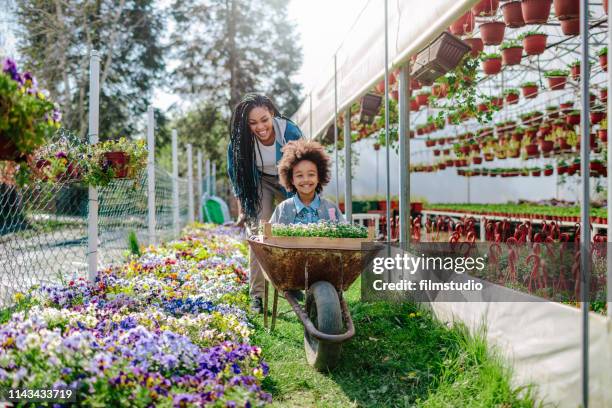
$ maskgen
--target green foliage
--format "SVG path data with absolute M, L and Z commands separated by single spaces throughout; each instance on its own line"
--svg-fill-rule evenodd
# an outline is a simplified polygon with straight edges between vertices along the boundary
M 523 82 L 521 85 L 521 87 L 533 87 L 533 86 L 537 87 L 537 86 L 536 82 L 530 81 L 526 81 L 528 82 Z
M 570 74 L 569 73 L 567 70 L 559 69 L 554 69 L 556 70 L 552 70 L 545 72 L 544 76 L 548 78 L 551 77 L 566 77 Z
M 518 89 L 514 88 L 504 89 L 504 95 L 511 95 L 509 94 L 515 95 L 519 95 L 520 93 Z
M 505 41 L 501 44 L 500 49 L 503 50 L 511 48 L 523 48 L 523 45 L 517 41 L 515 40 L 507 40 L 509 41 Z
M 129 231 L 128 236 L 128 248 L 130 252 L 130 254 L 135 256 L 140 258 L 141 254 L 140 247 L 138 241 L 135 231 Z
M 540 31 L 535 30 L 531 30 L 520 34 L 518 38 L 519 39 L 521 40 L 527 37 L 535 35 L 542 35 L 546 36 L 548 35 Z
M 498 53 L 487 53 L 489 54 L 484 54 L 482 58 L 484 59 L 482 60 L 497 59 L 501 59 L 501 55 Z
M 581 62 L 580 60 L 576 60 L 567 65 L 570 67 L 573 67 L 580 66 Z
M 342 238 L 367 238 L 368 234 L 368 230 L 362 226 L 345 223 L 319 222 L 310 224 L 272 224 L 272 232 L 273 236 L 313 237 Z
M 607 55 L 607 47 L 604 47 L 598 51 L 597 54 L 598 56 L 602 56 Z

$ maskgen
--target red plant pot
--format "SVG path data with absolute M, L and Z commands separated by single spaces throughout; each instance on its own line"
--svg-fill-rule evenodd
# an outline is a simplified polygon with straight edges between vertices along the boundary
M 511 2 L 506 2 L 501 6 L 505 24 L 511 28 L 516 28 L 521 27 L 525 25 L 525 20 L 524 22 L 520 1 L 513 1 Z
M 487 59 L 482 62 L 482 66 L 483 70 L 486 75 L 493 75 L 498 74 L 501 70 L 502 65 L 502 61 L 501 58 L 489 58 L 491 59 Z
M 523 46 L 525 51 L 527 55 L 538 55 L 543 53 L 546 49 L 547 35 L 545 34 L 535 34 L 527 36 L 523 39 Z
M 480 103 L 477 107 L 478 112 L 487 112 L 489 109 L 489 107 L 487 103 Z
M 559 166 L 557 169 L 557 171 L 558 175 L 562 175 L 567 173 L 569 168 L 567 167 L 569 166 Z
M 420 94 L 416 96 L 416 100 L 420 107 L 421 106 L 428 106 L 429 101 L 428 103 L 429 94 Z
M 608 0 L 603 0 L 603 5 L 604 11 L 607 15 L 608 13 Z
M 493 161 L 494 159 L 494 154 L 490 153 L 485 153 L 484 156 L 484 160 L 490 162 L 488 161 Z
M 547 176 L 552 176 L 554 171 L 553 169 L 549 168 L 545 169 L 544 168 L 543 175 L 549 177 Z
M 540 149 L 541 149 L 543 153 L 547 153 L 553 150 L 554 146 L 554 142 L 549 140 L 544 140 L 540 142 Z
M 384 94 L 385 86 L 384 80 L 382 80 L 376 85 L 375 89 L 378 93 L 383 94 Z
M 590 116 L 591 124 L 597 124 L 601 122 L 605 117 L 606 116 L 604 112 L 602 111 L 592 111 L 591 113 L 590 111 Z
M 469 154 L 471 149 L 470 150 L 470 146 L 461 146 L 460 150 L 463 154 L 467 155 Z
M 503 65 L 515 65 L 520 64 L 522 56 L 523 51 L 523 47 L 514 47 L 510 48 L 507 48 L 501 51 Z
M 494 16 L 499 6 L 499 0 L 482 0 L 474 6 L 473 6 L 471 10 L 474 16 Z
M 415 99 L 411 99 L 410 104 L 410 110 L 414 112 L 418 111 L 420 107 L 420 106 L 417 100 Z
M 597 132 L 597 134 L 600 140 L 605 143 L 607 142 L 607 129 L 599 129 Z
M 410 81 L 410 89 L 414 91 L 414 90 L 418 90 L 421 89 L 422 86 L 420 82 L 416 80 L 412 79 Z
M 560 20 L 560 23 L 562 31 L 564 35 L 569 36 L 579 35 L 580 33 L 580 23 L 578 18 L 576 18 L 572 19 Z
M 530 157 L 537 156 L 539 153 L 538 145 L 536 144 L 530 144 L 525 147 L 527 155 Z
M 563 76 L 560 76 L 556 77 L 547 77 L 548 81 L 549 87 L 552 90 L 559 90 L 564 89 L 567 81 L 567 77 Z
M 526 24 L 543 24 L 547 22 L 550 14 L 551 4 L 551 0 L 521 0 L 521 6 L 523 18 Z
M 555 14 L 559 20 L 575 19 L 579 17 L 579 0 L 553 0 L 553 3 Z
M 458 36 L 473 32 L 475 21 L 474 16 L 471 11 L 468 11 L 451 25 L 450 28 L 451 33 Z
M 124 152 L 106 152 L 104 155 L 105 159 L 110 167 L 113 168 L 115 174 L 115 178 L 126 178 L 128 174 L 128 163 L 129 159 L 128 155 Z
M 603 70 L 607 72 L 607 55 L 608 54 L 599 56 L 599 60 L 600 66 L 601 66 Z
M 390 92 L 390 96 L 394 101 L 398 101 L 399 99 L 399 91 L 397 90 L 393 90 Z
M 506 95 L 506 103 L 510 105 L 515 104 L 517 104 L 519 100 L 519 96 L 518 94 L 510 93 Z
M 475 58 L 476 57 L 482 52 L 484 48 L 484 44 L 481 38 L 470 38 L 462 40 L 465 42 L 471 47 L 471 56 Z
M 531 99 L 536 98 L 538 94 L 538 90 L 537 86 L 524 86 L 526 87 L 522 87 L 523 96 L 526 98 Z
M 571 67 L 570 70 L 571 76 L 573 80 L 579 80 L 580 74 L 580 66 L 579 64 Z
M 491 104 L 501 109 L 503 106 L 503 98 L 499 97 L 492 97 L 491 100 Z
M 433 151 L 433 155 L 436 156 L 440 156 L 441 152 L 439 149 L 434 149 Z
M 562 103 L 560 104 L 561 112 L 566 113 L 572 110 L 573 110 L 573 103 L 569 102 L 565 102 L 567 103 Z
M 500 45 L 504 38 L 505 27 L 506 27 L 504 23 L 499 21 L 494 21 L 481 24 L 479 27 L 483 43 L 486 45 Z
M 601 89 L 600 92 L 600 98 L 602 102 L 607 102 L 607 89 Z
M 472 163 L 477 165 L 482 163 L 482 157 L 476 156 L 472 158 Z
M 535 177 L 540 177 L 541 175 L 541 170 L 535 170 L 531 172 L 531 175 Z
M 567 124 L 573 126 L 580 124 L 580 114 L 572 113 L 574 114 L 568 114 L 565 119 Z

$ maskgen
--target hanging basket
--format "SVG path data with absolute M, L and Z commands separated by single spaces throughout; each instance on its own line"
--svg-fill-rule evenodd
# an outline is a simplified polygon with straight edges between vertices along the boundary
M 567 77 L 565 76 L 556 76 L 552 77 L 547 77 L 548 81 L 549 87 L 552 90 L 560 90 L 564 89 L 567 81 Z
M 382 100 L 382 96 L 372 93 L 368 93 L 362 97 L 361 104 L 361 108 L 359 114 L 359 119 L 360 123 L 366 124 L 370 124 L 374 122 L 374 117 L 377 115 L 381 105 Z
M 439 36 L 428 46 L 418 54 L 412 70 L 413 77 L 423 84 L 430 85 L 439 77 L 445 74 L 456 67 L 466 53 L 470 51 L 470 46 L 447 32 L 444 32 Z
M 551 0 L 521 0 L 521 7 L 524 20 L 526 24 L 545 24 L 548 20 L 550 14 L 551 4 Z
M 478 3 L 472 7 L 471 11 L 474 16 L 494 16 L 499 8 L 499 0 L 482 0 Z
M 474 16 L 470 10 L 462 16 L 453 23 L 450 27 L 450 32 L 453 34 L 458 36 L 467 34 L 472 32 L 474 28 L 475 22 Z
M 536 98 L 538 94 L 538 87 L 536 86 L 524 86 L 523 88 L 522 86 L 523 95 L 525 98 L 530 99 Z
M 15 161 L 19 160 L 23 158 L 23 154 L 19 151 L 17 149 L 15 145 L 11 139 L 6 135 L 0 131 L 0 160 L 6 160 Z
M 523 47 L 513 47 L 509 48 L 501 50 L 502 60 L 503 64 L 508 66 L 513 65 L 517 65 L 521 63 L 522 55 L 523 51 Z
M 124 152 L 105 152 L 104 157 L 109 166 L 114 169 L 115 178 L 120 179 L 127 178 L 128 174 L 128 167 L 129 159 L 128 155 Z
M 523 40 L 523 46 L 525 51 L 527 55 L 538 55 L 543 53 L 546 49 L 547 35 L 545 34 L 531 34 L 533 35 L 526 36 Z
M 522 10 L 520 1 L 509 1 L 502 5 L 502 9 L 505 25 L 511 28 L 516 28 L 524 26 L 525 22 L 523 18 Z
M 480 38 L 470 38 L 462 40 L 466 43 L 471 47 L 471 50 L 470 55 L 474 58 L 478 57 L 478 56 L 484 49 L 484 44 L 482 39 Z
M 559 20 L 575 19 L 579 17 L 579 8 L 580 0 L 553 0 L 555 14 Z
M 484 23 L 479 26 L 479 27 L 483 43 L 486 45 L 500 45 L 504 38 L 505 26 L 504 22 L 495 21 Z
M 580 22 L 578 18 L 573 18 L 575 19 L 570 19 L 560 20 L 560 23 L 562 31 L 564 35 L 569 36 L 579 35 L 580 31 Z
M 498 74 L 501 70 L 502 66 L 502 62 L 501 58 L 491 58 L 487 59 L 482 62 L 482 66 L 483 70 L 486 75 L 493 75 Z

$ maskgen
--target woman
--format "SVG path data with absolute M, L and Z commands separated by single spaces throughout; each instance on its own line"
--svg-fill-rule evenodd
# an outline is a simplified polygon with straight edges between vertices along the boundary
M 256 233 L 259 223 L 269 221 L 275 207 L 274 200 L 283 201 L 288 197 L 287 191 L 279 184 L 277 164 L 282 157 L 281 149 L 287 142 L 300 139 L 302 134 L 299 128 L 291 121 L 281 115 L 270 99 L 263 95 L 251 93 L 245 96 L 233 111 L 230 126 L 230 142 L 228 148 L 228 171 L 234 193 L 238 199 L 240 207 L 239 225 L 247 224 L 249 234 Z M 249 262 L 250 269 L 249 288 L 252 310 L 257 313 L 261 312 L 265 281 L 261 268 L 251 251 Z

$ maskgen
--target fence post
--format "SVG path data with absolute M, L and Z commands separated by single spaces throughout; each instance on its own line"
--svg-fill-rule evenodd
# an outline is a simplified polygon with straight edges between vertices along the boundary
M 187 170 L 188 178 L 188 222 L 192 224 L 195 220 L 194 207 L 194 193 L 193 174 L 192 151 L 192 145 L 188 143 L 187 148 L 187 162 L 188 172 Z
M 211 197 L 211 164 L 209 159 L 207 159 L 206 162 L 206 194 Z
M 172 130 L 172 182 L 173 204 L 173 223 L 175 235 L 178 238 L 180 234 L 179 201 L 178 171 L 178 138 L 176 130 Z
M 214 161 L 212 164 L 212 194 L 210 195 L 216 196 L 216 164 Z
M 202 198 L 203 194 L 202 183 L 203 182 L 202 177 L 202 161 L 203 159 L 201 150 L 199 150 L 197 156 L 197 187 L 196 191 L 197 195 L 196 205 L 198 206 L 198 221 L 203 222 L 203 217 Z
M 154 245 L 156 241 L 155 233 L 156 225 L 155 188 L 155 158 L 154 154 L 155 152 L 154 129 L 154 110 L 152 106 L 148 106 L 147 131 L 148 161 L 147 163 L 148 183 L 148 223 L 149 245 Z
M 88 279 L 93 282 L 97 275 L 98 253 L 98 191 L 96 187 L 89 186 L 88 191 L 88 249 L 87 253 L 88 275 Z M 99 124 L 99 92 L 100 58 L 97 50 L 92 50 L 90 56 L 89 111 L 89 126 L 88 135 L 89 143 L 93 145 L 98 142 Z

